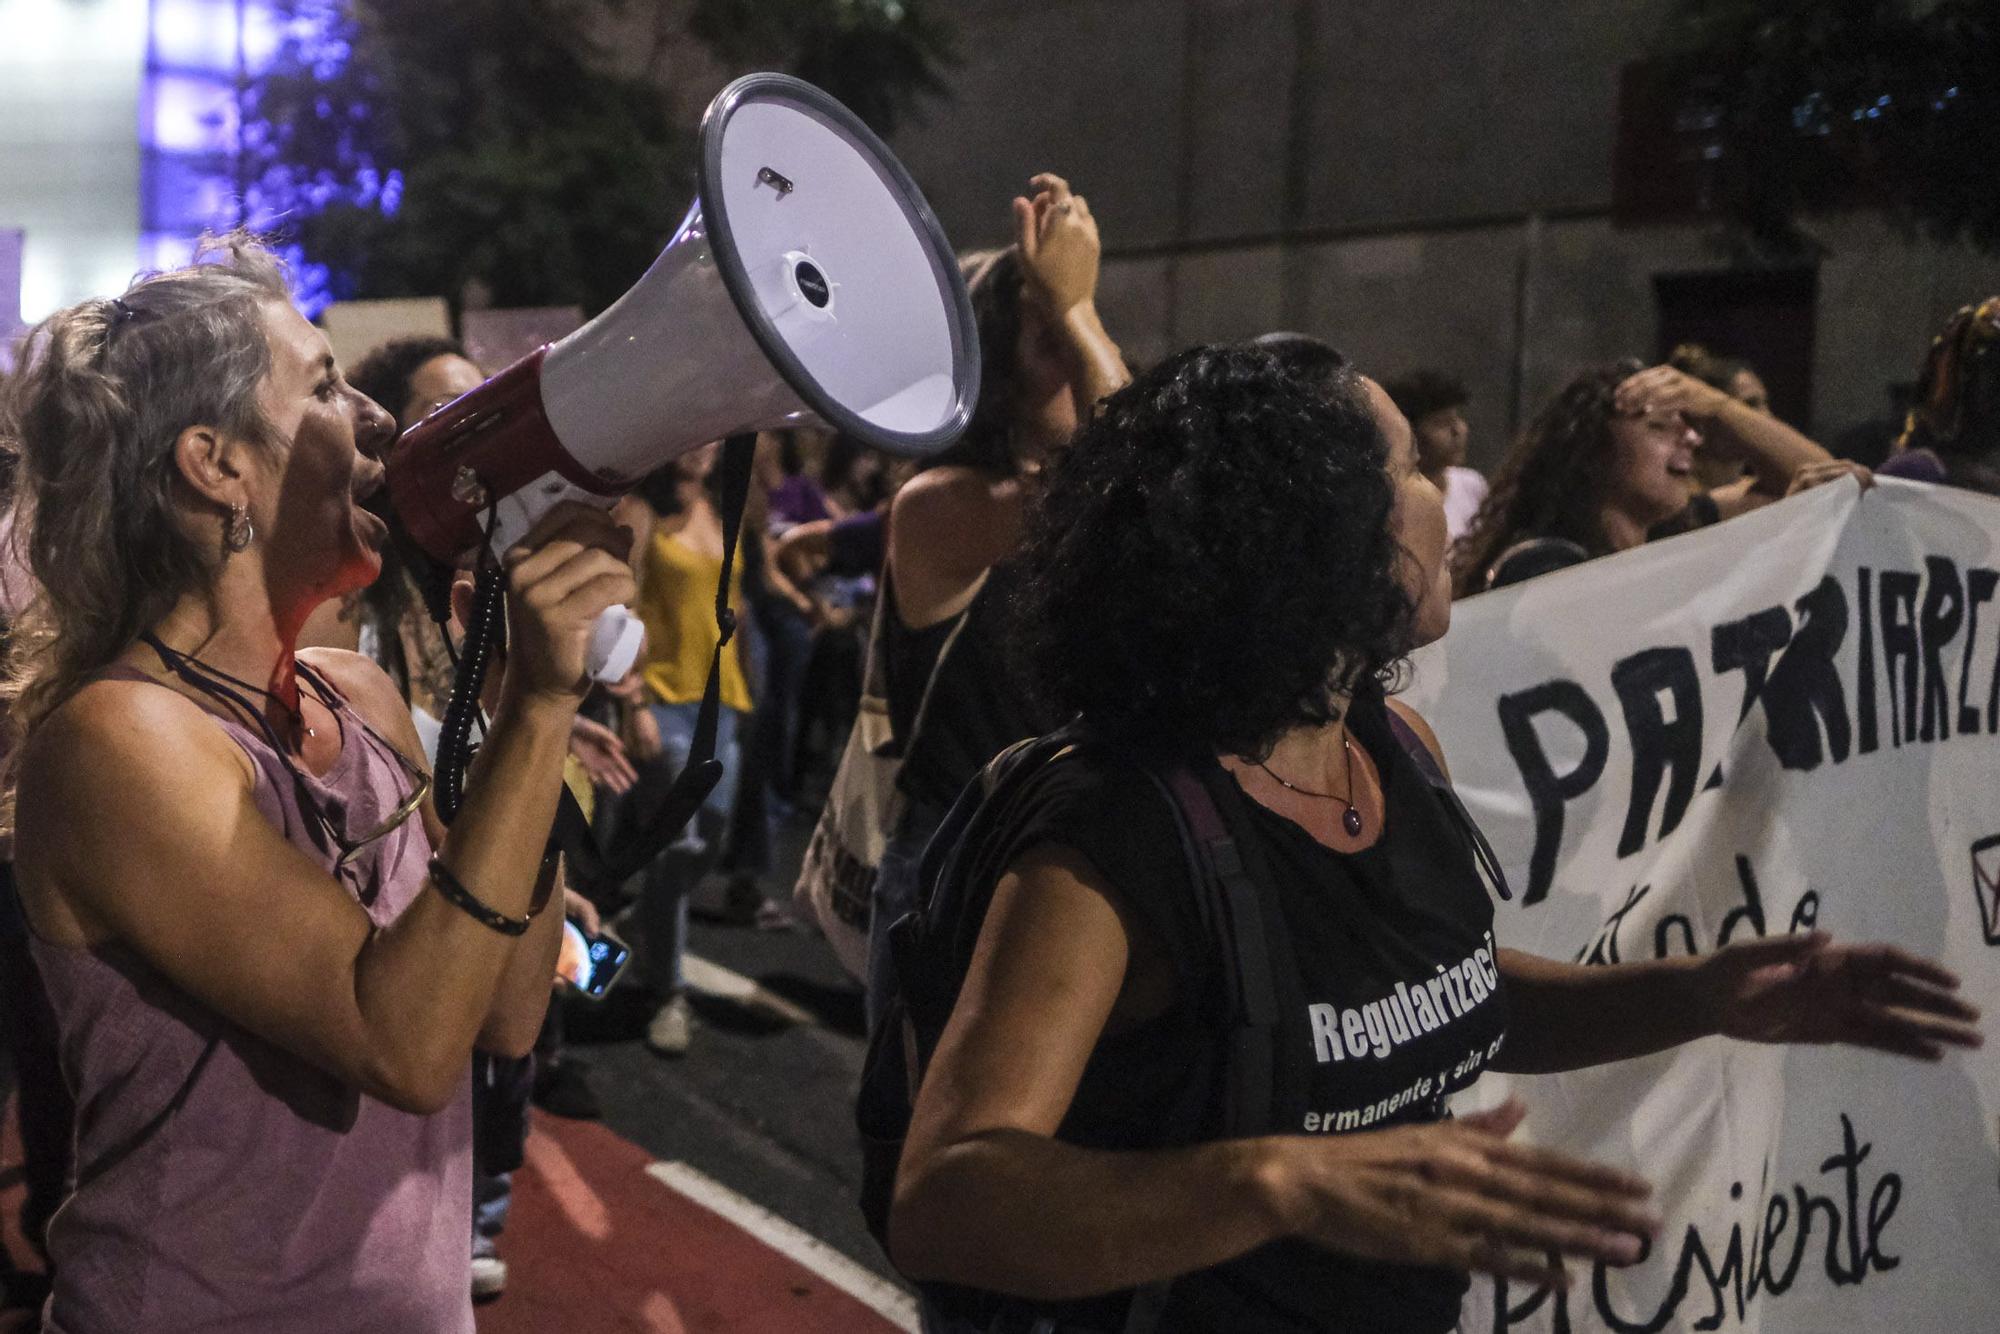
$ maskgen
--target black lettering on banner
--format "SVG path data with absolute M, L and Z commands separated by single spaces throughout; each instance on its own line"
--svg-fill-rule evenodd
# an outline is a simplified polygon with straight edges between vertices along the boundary
M 1756 868 L 1750 867 L 1750 859 L 1739 851 L 1736 855 L 1736 881 L 1744 890 L 1744 902 L 1722 915 L 1722 926 L 1716 930 L 1716 948 L 1720 949 L 1736 936 L 1736 928 L 1746 921 L 1759 939 L 1764 935 L 1764 896 L 1756 883 Z M 1683 954 L 1699 954 L 1703 951 L 1694 940 L 1694 922 L 1683 912 L 1669 912 L 1652 931 L 1652 957 L 1671 958 L 1665 933 L 1672 928 L 1679 930 Z M 1633 906 L 1627 904 L 1609 919 L 1616 933 L 1616 925 Z M 1812 901 L 1812 916 L 1818 919 L 1818 897 L 1809 889 L 1805 896 Z M 1798 931 L 1798 907 L 1792 910 L 1792 928 Z M 1612 944 L 1612 962 L 1616 962 L 1616 939 Z
M 1820 900 L 1817 892 L 1809 889 L 1795 904 L 1788 929 L 1789 933 L 1796 934 L 1802 931 L 1810 932 L 1816 928 Z
M 1856 718 L 1859 753 L 1866 754 L 1876 751 L 1879 746 L 1876 705 L 1876 696 L 1873 571 L 1864 565 L 1857 570 L 1857 603 L 1860 611 L 1861 627 L 1856 684 Z
M 1650 893 L 1651 885 L 1633 885 L 1623 905 L 1609 916 L 1590 945 L 1576 957 L 1575 962 L 1596 966 L 1621 962 L 1618 939 L 1625 917 Z
M 1791 618 L 1783 607 L 1769 607 L 1737 621 L 1716 625 L 1711 632 L 1711 659 L 1713 670 L 1718 674 L 1741 670 L 1745 679 L 1744 695 L 1738 722 L 1746 720 L 1764 690 L 1770 662 L 1790 642 L 1792 631 Z
M 1499 698 L 1496 707 L 1509 753 L 1521 774 L 1534 815 L 1535 835 L 1523 907 L 1543 901 L 1549 891 L 1562 840 L 1564 804 L 1588 791 L 1601 777 L 1609 751 L 1608 729 L 1602 715 L 1585 690 L 1573 680 L 1557 679 Z M 1537 733 L 1536 720 L 1548 712 L 1562 716 L 1583 734 L 1585 754 L 1567 773 L 1557 774 Z
M 1722 916 L 1712 950 L 1720 950 L 1737 937 L 1744 926 L 1757 938 L 1765 937 L 1770 929 L 1760 884 L 1749 856 L 1738 853 L 1734 861 L 1742 894 L 1741 902 Z M 1620 936 L 1626 920 L 1651 891 L 1651 885 L 1633 885 L 1621 906 L 1607 916 L 1588 945 L 1577 952 L 1572 961 L 1589 966 L 1621 963 L 1622 959 Z M 1704 952 L 1690 916 L 1680 913 L 1667 913 L 1656 924 L 1653 937 L 1653 957 L 1664 960 L 1678 955 L 1693 956 Z M 1818 892 L 1807 888 L 1791 906 L 1789 932 L 1810 931 L 1816 927 L 1820 903 Z M 1675 950 L 1674 937 L 1678 933 L 1679 949 Z
M 1961 734 L 1973 734 L 1982 731 L 1979 710 L 1968 703 L 1968 692 L 1971 681 L 1973 658 L 1978 632 L 1978 613 L 1980 606 L 1991 600 L 2000 584 L 2000 571 L 1972 566 L 1965 571 L 1965 645 L 1962 657 L 1957 697 L 1958 707 L 1957 731 Z M 1985 731 L 1994 731 L 1994 718 L 1989 710 Z
M 1884 1249 L 1884 1235 L 1901 1201 L 1901 1176 L 1885 1171 L 1874 1181 L 1862 1208 L 1862 1169 L 1874 1146 L 1857 1141 L 1851 1118 L 1841 1113 L 1842 1149 L 1819 1164 L 1821 1175 L 1838 1175 L 1822 1195 L 1801 1182 L 1771 1190 L 1768 1161 L 1760 1178 L 1759 1197 L 1765 1201 L 1746 1238 L 1741 1220 L 1732 1223 L 1717 1264 L 1713 1243 L 1692 1224 L 1685 1229 L 1665 1294 L 1651 1314 L 1615 1310 L 1609 1286 L 1610 1265 L 1601 1261 L 1594 1265 L 1589 1301 L 1597 1320 L 1620 1334 L 1654 1334 L 1679 1318 L 1699 1330 L 1719 1329 L 1731 1315 L 1741 1323 L 1758 1297 L 1780 1298 L 1793 1288 L 1808 1253 L 1816 1219 L 1825 1227 L 1822 1268 L 1834 1287 L 1853 1286 L 1900 1266 L 1900 1257 Z M 1570 1292 L 1541 1288 L 1514 1302 L 1505 1280 L 1495 1280 L 1492 1334 L 1508 1334 L 1518 1323 L 1545 1312 L 1557 1334 L 1571 1331 Z M 1639 1264 L 1651 1258 L 1652 1242 L 1643 1241 Z M 1708 1309 L 1681 1310 L 1691 1295 Z M 1731 1200 L 1743 1200 L 1743 1184 L 1731 1184 Z
M 1775 1296 L 1781 1296 L 1791 1288 L 1804 1259 L 1806 1232 L 1802 1229 L 1793 1247 L 1781 1281 L 1772 1268 L 1772 1254 L 1787 1227 L 1791 1210 L 1788 1198 L 1783 1193 L 1774 1193 L 1769 1199 L 1764 1218 L 1765 1234 L 1760 1249 L 1762 1264 L 1761 1273 L 1766 1290 Z
M 1892 746 L 1899 747 L 1907 741 L 1915 741 L 1918 670 L 1921 648 L 1917 633 L 1916 601 L 1921 582 L 1919 575 L 1905 571 L 1883 570 L 1879 576 L 1880 606 L 1880 629 L 1884 675 L 1887 679 Z
M 1928 556 L 1925 561 L 1928 575 L 1920 620 L 1920 636 L 1923 647 L 1923 678 L 1921 719 L 1919 739 L 1925 742 L 1950 739 L 1952 719 L 1943 663 L 1943 649 L 1957 633 L 1965 617 L 1963 588 L 1955 562 L 1941 556 Z
M 1762 901 L 1754 871 L 1748 857 L 1739 853 L 1736 857 L 1736 867 L 1744 898 L 1744 904 L 1730 910 L 1724 917 L 1718 932 L 1716 948 L 1720 949 L 1730 943 L 1738 923 L 1748 921 L 1756 937 L 1761 938 L 1766 935 L 1766 924 Z
M 1845 692 L 1834 660 L 1847 634 L 1848 606 L 1839 583 L 1830 576 L 1794 603 L 1800 620 L 1789 645 L 1774 667 L 1764 697 L 1768 744 L 1784 769 L 1810 771 L 1819 765 L 1822 757 L 1821 730 L 1824 726 L 1826 752 L 1836 764 L 1849 758 L 1851 739 Z
M 1679 952 L 1690 957 L 1700 953 L 1690 918 L 1683 914 L 1669 914 L 1661 919 L 1655 930 L 1655 958 L 1664 959 L 1671 957 L 1668 939 L 1669 928 L 1676 928 L 1681 932 L 1683 949 Z
M 1682 646 L 1645 649 L 1618 662 L 1611 670 L 1611 681 L 1621 703 L 1632 747 L 1632 788 L 1617 853 L 1622 859 L 1646 845 L 1648 824 L 1663 777 L 1669 781 L 1657 837 L 1665 838 L 1677 828 L 1694 794 L 1699 775 L 1702 716 L 1699 682 L 1692 653 Z M 1662 692 L 1672 699 L 1673 717 L 1669 720 L 1662 709 Z
M 1966 705 L 1966 684 L 1972 677 L 1972 645 L 1977 638 L 1981 604 L 1992 601 L 1996 588 L 2000 588 L 2000 570 L 1989 570 L 1984 566 L 1972 566 L 1966 573 L 1966 663 L 1958 681 L 1958 731 L 1963 732 L 1979 732 L 1980 715 Z M 1992 688 L 1986 692 L 1986 731 L 2000 733 L 2000 652 L 1995 652 Z

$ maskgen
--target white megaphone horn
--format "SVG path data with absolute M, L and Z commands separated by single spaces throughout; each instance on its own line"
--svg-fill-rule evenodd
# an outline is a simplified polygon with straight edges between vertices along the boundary
M 707 108 L 700 126 L 698 195 L 677 232 L 643 277 L 618 301 L 571 336 L 539 349 L 415 425 L 398 441 L 387 464 L 389 501 L 401 529 L 434 560 L 449 565 L 490 539 L 496 554 L 521 538 L 552 504 L 571 497 L 607 506 L 661 464 L 713 440 L 760 429 L 823 423 L 874 447 L 914 457 L 935 453 L 953 441 L 969 422 L 978 393 L 979 357 L 973 316 L 952 250 L 918 188 L 880 140 L 844 107 L 814 86 L 781 74 L 751 74 L 728 85 Z M 642 639 L 637 620 L 615 607 L 599 624 L 591 649 L 591 675 L 612 682 L 630 670 Z

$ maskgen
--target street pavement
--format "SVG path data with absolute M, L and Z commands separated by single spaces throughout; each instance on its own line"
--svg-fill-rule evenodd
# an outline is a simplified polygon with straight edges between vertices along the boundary
M 777 931 L 704 920 L 698 913 L 691 934 L 688 976 L 696 1023 L 690 1053 L 677 1060 L 656 1056 L 640 1040 L 654 1000 L 641 986 L 621 983 L 598 1005 L 570 1001 L 566 1012 L 570 1057 L 585 1061 L 604 1110 L 603 1129 L 630 1148 L 629 1163 L 652 1166 L 642 1189 L 609 1200 L 610 1224 L 626 1257 L 651 1252 L 655 1266 L 606 1270 L 579 1300 L 596 1312 L 596 1328 L 696 1334 L 825 1329 L 860 1334 L 914 1327 L 909 1299 L 862 1223 L 856 1203 L 860 1167 L 852 1123 L 852 1100 L 864 1053 L 861 993 L 816 934 L 800 927 Z M 606 1165 L 622 1151 L 575 1137 L 576 1125 L 539 1114 L 516 1216 L 499 1246 L 510 1267 L 509 1295 L 480 1310 L 480 1334 L 542 1328 L 537 1288 L 565 1289 L 595 1263 L 544 1220 L 550 1157 L 533 1147 L 556 1136 L 587 1178 L 624 1182 L 637 1172 Z M 816 1272 L 790 1287 L 795 1296 L 830 1285 L 855 1298 L 846 1307 L 808 1317 L 800 1306 L 776 1314 L 753 1291 L 784 1285 L 751 1265 L 741 1233 L 747 1228 L 765 1250 L 814 1252 Z M 690 1324 L 690 1301 L 707 1300 L 683 1284 L 663 1288 L 680 1323 L 634 1275 L 721 1270 L 741 1274 Z M 809 828 L 801 820 L 784 831 L 769 884 L 773 898 L 787 897 Z M 634 1219 L 672 1190 L 689 1191 L 711 1211 Z

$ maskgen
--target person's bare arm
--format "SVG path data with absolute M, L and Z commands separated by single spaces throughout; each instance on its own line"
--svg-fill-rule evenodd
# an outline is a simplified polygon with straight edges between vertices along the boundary
M 1816 932 L 1733 943 L 1714 954 L 1604 966 L 1583 966 L 1501 949 L 1497 963 L 1509 986 L 1509 1036 L 1494 1069 L 1528 1073 L 1568 1070 L 1656 1052 L 1700 1037 L 1718 1035 L 1766 1043 L 1846 1044 L 1927 1061 L 1940 1061 L 1948 1048 L 1974 1049 L 1982 1045 L 1978 1009 L 1957 998 L 1958 977 L 1934 963 L 1885 944 L 1845 945 Z
M 1335 1137 L 1274 1136 L 1150 1152 L 1083 1149 L 1055 1138 L 1084 1066 L 1119 998 L 1131 936 L 1107 886 L 1083 858 L 1064 848 L 1044 848 L 1019 862 L 998 885 L 963 991 L 919 1092 L 890 1217 L 890 1252 L 904 1274 L 1042 1300 L 1058 1300 L 1116 1291 L 1219 1264 L 1274 1239 L 1293 1236 L 1369 1258 L 1480 1269 L 1538 1282 L 1563 1278 L 1541 1249 L 1629 1260 L 1651 1222 L 1636 1205 L 1645 1185 L 1616 1172 L 1506 1143 L 1520 1116 L 1518 1108 L 1484 1118 Z
M 1012 555 L 1021 538 L 1024 501 L 1022 482 L 1016 478 L 996 479 L 969 468 L 941 467 L 924 472 L 905 485 L 893 502 L 889 531 L 889 565 L 893 575 L 896 614 L 911 628 L 921 628 L 946 618 L 962 608 L 987 569 Z
M 29 915 L 46 937 L 77 948 L 119 941 L 206 1007 L 363 1090 L 407 1111 L 434 1112 L 452 1098 L 520 939 L 494 932 L 435 892 L 422 892 L 394 923 L 378 931 L 351 895 L 272 827 L 253 803 L 254 776 L 244 755 L 194 703 L 175 693 L 142 682 L 104 681 L 86 688 L 37 728 L 22 757 L 17 870 Z M 517 919 L 533 910 L 543 843 L 554 814 L 571 717 L 582 692 L 584 652 L 596 613 L 625 597 L 631 580 L 605 516 L 570 505 L 537 528 L 538 550 L 509 552 L 514 665 L 460 814 L 438 854 L 470 891 L 497 913 Z
M 775 541 L 771 549 L 771 564 L 782 571 L 787 579 L 797 586 L 809 586 L 827 566 L 831 556 L 834 519 L 821 519 L 799 524 L 788 530 Z
M 796 611 L 810 622 L 816 624 L 824 619 L 824 608 L 798 584 L 793 581 L 784 563 L 774 558 L 766 562 L 763 573 L 770 590 L 793 606 Z
M 549 1002 L 549 987 L 561 938 L 561 913 L 541 911 L 526 933 L 516 940 L 475 1041 L 476 1049 L 511 1058 L 522 1057 L 534 1048 Z M 320 668 L 370 724 L 417 766 L 423 766 L 421 743 L 408 710 L 388 678 L 373 662 L 359 655 L 323 652 L 310 654 L 309 664 Z M 549 903 L 559 883 L 557 865 L 543 865 L 531 899 L 536 905 Z M 433 847 L 444 847 L 447 831 L 428 797 L 419 812 Z M 482 780 L 483 747 L 467 776 L 468 793 Z

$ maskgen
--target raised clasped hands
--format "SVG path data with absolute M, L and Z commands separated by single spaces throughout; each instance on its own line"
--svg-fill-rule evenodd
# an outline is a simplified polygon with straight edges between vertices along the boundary
M 1499 1108 L 1444 1122 L 1328 1137 L 1304 1137 L 1277 1141 L 1276 1196 L 1288 1233 L 1336 1250 L 1374 1260 L 1481 1272 L 1539 1285 L 1569 1286 L 1568 1259 L 1626 1265 L 1643 1255 L 1660 1222 L 1643 1204 L 1652 1187 L 1642 1179 L 1612 1168 L 1511 1141 L 1526 1112 L 1517 1100 Z
M 1060 321 L 1073 307 L 1095 301 L 1101 247 L 1097 225 L 1083 196 L 1073 193 L 1067 181 L 1051 173 L 1040 173 L 1031 179 L 1032 197 L 1016 197 L 1012 202 L 1017 240 L 1028 293 L 1052 320 Z
M 1731 944 L 1703 961 L 1704 990 L 1712 1007 L 1717 1031 L 1738 1039 L 1771 1043 L 1843 1043 L 1927 1061 L 1939 1061 L 1948 1048 L 1972 1049 L 1982 1045 L 1978 1009 L 1956 996 L 1960 980 L 1944 967 L 1889 944 L 1839 944 L 1817 931 Z

